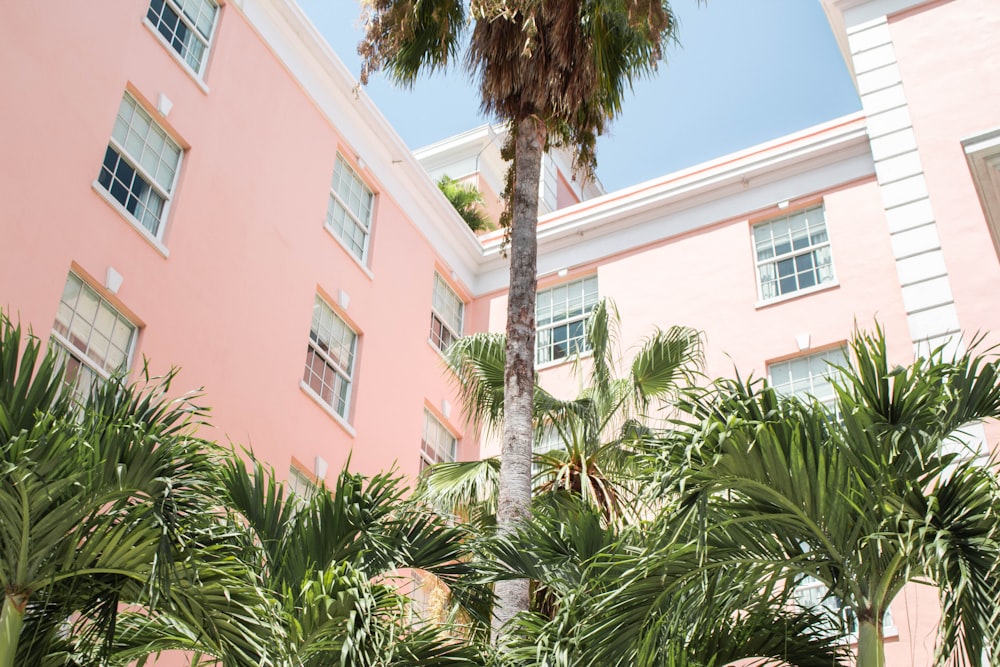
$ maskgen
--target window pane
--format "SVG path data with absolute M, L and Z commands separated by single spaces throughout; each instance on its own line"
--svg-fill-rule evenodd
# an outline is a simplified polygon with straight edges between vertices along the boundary
M 76 275 L 70 274 L 63 292 L 53 327 L 54 333 L 62 337 L 55 343 L 65 352 L 64 361 L 67 365 L 67 381 L 86 384 L 73 390 L 81 392 L 81 397 L 88 393 L 92 381 L 117 371 L 127 370 L 128 359 L 136 328 L 109 303 Z M 74 359 L 71 366 L 66 359 Z
M 830 250 L 823 213 L 823 206 L 814 208 L 754 226 L 753 231 L 760 297 L 764 300 L 834 281 Z
M 560 359 L 589 349 L 585 336 L 586 323 L 599 298 L 597 276 L 590 276 L 583 279 L 538 292 L 536 299 L 536 363 L 541 364 Z
M 127 92 L 120 107 L 112 134 L 112 142 L 107 149 L 97 181 L 141 224 L 157 238 L 161 229 L 161 221 L 167 198 L 172 190 L 182 150 Z
M 352 379 L 357 336 L 347 325 L 327 304 L 317 297 L 315 301 L 303 380 L 321 400 L 331 406 L 338 415 L 346 418 Z

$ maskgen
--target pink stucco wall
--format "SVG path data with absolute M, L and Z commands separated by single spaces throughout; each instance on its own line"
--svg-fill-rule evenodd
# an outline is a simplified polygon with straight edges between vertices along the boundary
M 652 330 L 681 324 L 704 332 L 707 375 L 711 377 L 766 374 L 766 362 L 810 352 L 797 349 L 796 336 L 809 333 L 810 349 L 817 350 L 846 341 L 856 325 L 870 330 L 879 321 L 886 329 L 892 349 L 902 364 L 913 356 L 878 187 L 872 178 L 806 196 L 789 208 L 751 211 L 740 217 L 709 223 L 695 231 L 576 268 L 564 277 L 543 279 L 538 286 L 544 288 L 597 273 L 600 295 L 614 301 L 622 319 L 621 341 L 625 358 Z M 766 304 L 758 303 L 751 225 L 823 201 L 833 255 L 836 283 L 818 291 Z M 540 370 L 546 387 L 564 396 L 578 391 L 577 379 L 565 363 Z M 505 295 L 490 296 L 490 329 L 502 332 L 505 313 Z
M 1000 12 L 994 0 L 951 0 L 934 2 L 890 18 L 889 25 L 912 123 L 948 270 L 960 322 L 965 330 L 1000 332 L 1000 313 L 995 296 L 1000 276 L 1000 267 L 960 140 L 1000 127 L 1000 42 Z M 995 334 L 990 341 L 1000 340 Z
M 427 342 L 435 266 L 447 277 L 449 268 L 371 173 L 361 172 L 377 196 L 367 273 L 322 226 L 337 151 L 352 160 L 353 152 L 232 2 L 222 8 L 202 90 L 143 21 L 148 1 L 132 0 L 120 3 L 70 3 L 55 13 L 38 3 L 14 3 L 0 24 L 0 83 L 10 104 L 0 106 L 6 169 L 0 190 L 6 213 L 0 221 L 0 303 L 46 338 L 72 262 L 101 284 L 110 265 L 125 277 L 116 299 L 143 321 L 132 368 L 148 356 L 153 373 L 181 366 L 177 389 L 204 388 L 213 412 L 213 437 L 250 446 L 284 476 L 293 457 L 310 467 L 318 454 L 328 460 L 330 480 L 350 453 L 354 469 L 372 473 L 396 465 L 409 476 L 417 473 L 424 406 L 456 405 L 449 425 L 462 437 L 462 420 L 437 351 Z M 93 188 L 119 103 L 127 86 L 154 106 L 162 92 L 174 103 L 165 124 L 187 147 L 162 241 L 170 253 L 166 258 L 132 227 Z M 314 299 L 319 290 L 336 300 L 341 289 L 351 297 L 342 314 L 361 333 L 349 420 L 355 438 L 300 388 Z M 477 456 L 475 437 L 463 437 L 461 456 Z

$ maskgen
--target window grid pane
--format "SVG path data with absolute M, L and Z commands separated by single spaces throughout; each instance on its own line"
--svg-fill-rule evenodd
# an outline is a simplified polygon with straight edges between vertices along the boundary
M 53 326 L 54 336 L 52 341 L 57 354 L 65 365 L 66 380 L 73 388 L 74 397 L 82 400 L 90 390 L 94 381 L 101 380 L 116 372 L 127 370 L 136 327 L 92 288 L 71 272 L 68 277 Z
M 57 313 L 54 328 L 75 351 L 82 355 L 82 361 L 106 374 L 125 368 L 129 355 L 135 327 L 92 288 L 75 275 L 70 273 Z
M 832 261 L 823 207 L 819 206 L 753 227 L 753 234 L 761 299 L 767 300 L 829 282 L 834 280 Z
M 587 322 L 590 313 L 598 301 L 598 289 L 597 276 L 591 276 L 580 280 L 538 292 L 536 299 L 536 363 L 541 364 L 547 363 L 589 350 L 589 346 L 585 335 Z
M 179 166 L 182 150 L 137 102 L 128 92 L 123 97 L 113 130 L 97 180 L 145 229 L 158 238 L 162 229 L 161 221 Z
M 363 262 L 366 251 L 374 198 L 374 194 L 343 159 L 339 154 L 336 161 L 328 207 L 326 223 L 354 256 Z
M 217 5 L 210 0 L 151 0 L 147 14 L 147 18 L 170 45 L 196 73 L 200 74 L 218 9 Z
M 325 303 L 318 296 L 315 303 L 303 380 L 321 400 L 330 406 L 340 416 L 346 418 L 349 402 L 357 337 L 356 333 Z
M 431 340 L 441 351 L 445 350 L 462 335 L 464 311 L 464 303 L 458 296 L 436 272 L 433 292 L 431 322 Z
M 839 371 L 833 366 L 846 364 L 845 352 L 841 347 L 769 365 L 768 372 L 770 383 L 777 392 L 806 400 L 814 398 L 832 410 L 835 409 L 836 398 L 831 380 L 839 378 Z
M 457 440 L 446 427 L 437 420 L 430 412 L 425 409 L 423 435 L 421 445 L 421 470 L 436 463 L 447 462 L 455 462 L 457 453 Z

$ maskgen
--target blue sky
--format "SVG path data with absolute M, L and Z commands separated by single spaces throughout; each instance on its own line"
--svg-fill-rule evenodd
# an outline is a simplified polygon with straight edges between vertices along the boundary
M 625 102 L 623 112 L 598 143 L 598 175 L 609 191 L 661 176 L 858 110 L 860 103 L 818 0 L 671 0 L 679 19 L 679 45 L 668 48 L 666 59 L 652 79 L 640 81 Z M 412 90 L 397 89 L 380 76 L 369 84 L 367 91 L 410 148 L 418 148 L 488 121 L 479 112 L 479 100 L 463 71 L 420 79 Z M 297 0 L 356 77 L 361 65 L 354 48 L 361 37 L 358 0 Z

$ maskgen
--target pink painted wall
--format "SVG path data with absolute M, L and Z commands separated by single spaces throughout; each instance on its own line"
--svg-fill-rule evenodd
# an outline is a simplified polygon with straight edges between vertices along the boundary
M 418 471 L 424 405 L 458 404 L 442 370 L 441 356 L 428 342 L 434 269 L 449 269 L 373 175 L 362 172 L 377 198 L 367 275 L 323 226 L 331 178 L 338 149 L 351 160 L 353 151 L 293 79 L 232 2 L 222 8 L 202 90 L 143 22 L 148 1 L 70 5 L 55 13 L 36 3 L 15 3 L 0 24 L 0 85 L 10 103 L 0 106 L 0 125 L 8 168 L 0 184 L 0 198 L 7 208 L 0 224 L 0 302 L 46 338 L 72 261 L 101 283 L 109 265 L 125 276 L 117 299 L 143 321 L 132 368 L 148 357 L 154 373 L 181 366 L 177 390 L 205 387 L 207 403 L 214 407 L 212 437 L 251 446 L 284 477 L 293 457 L 311 467 L 317 454 L 328 460 L 331 480 L 350 453 L 354 469 L 371 474 L 394 465 L 410 476 Z M 167 123 L 190 149 L 185 154 L 163 240 L 170 257 L 165 258 L 92 189 L 126 85 L 154 103 L 162 92 L 174 103 Z M 318 288 L 335 298 L 342 289 L 351 297 L 345 315 L 361 335 L 355 368 L 350 422 L 355 438 L 300 388 L 314 300 Z M 473 459 L 479 451 L 474 437 L 464 438 L 460 456 Z M 449 426 L 464 436 L 458 408 Z
M 735 367 L 743 375 L 764 375 L 768 361 L 810 352 L 797 350 L 796 335 L 808 333 L 813 351 L 846 341 L 855 325 L 871 330 L 877 320 L 886 328 L 891 346 L 902 364 L 913 356 L 878 187 L 872 178 L 793 201 L 788 209 L 755 210 L 737 218 L 710 223 L 694 232 L 599 261 L 591 266 L 576 268 L 565 277 L 540 280 L 540 289 L 597 273 L 600 295 L 614 300 L 622 318 L 621 342 L 625 359 L 656 327 L 689 326 L 705 333 L 706 371 L 710 377 L 733 376 Z M 838 284 L 824 290 L 758 306 L 751 225 L 823 201 Z M 579 384 L 566 363 L 541 369 L 545 387 L 562 395 L 575 395 Z M 502 294 L 489 296 L 491 330 L 503 331 L 506 297 Z
M 961 324 L 965 330 L 997 332 L 989 339 L 994 343 L 1000 341 L 1000 311 L 996 297 L 996 286 L 1000 281 L 1000 267 L 960 140 L 1000 127 L 1000 12 L 994 0 L 952 0 L 927 3 L 923 7 L 891 17 L 889 24 L 913 126 Z

